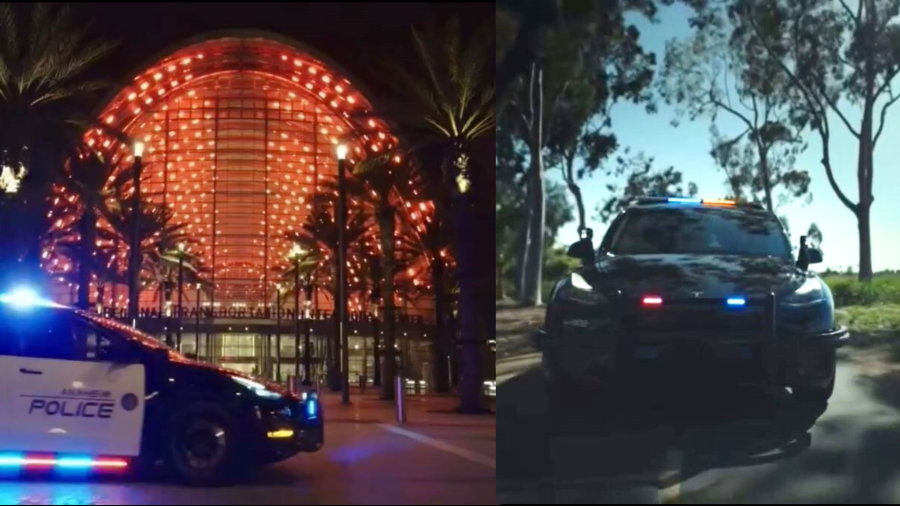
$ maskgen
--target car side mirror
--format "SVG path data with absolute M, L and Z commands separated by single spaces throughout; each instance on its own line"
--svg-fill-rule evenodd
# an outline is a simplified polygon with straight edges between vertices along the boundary
M 809 248 L 807 254 L 809 264 L 814 264 L 823 262 L 823 255 L 821 250 L 817 248 Z
M 810 264 L 821 263 L 823 260 L 822 252 L 817 248 L 807 246 L 807 236 L 800 236 L 800 247 L 798 252 L 797 267 L 805 271 L 807 270 Z
M 568 256 L 579 259 L 581 260 L 583 265 L 587 266 L 595 264 L 595 252 L 594 252 L 592 240 L 588 238 L 584 238 L 571 245 L 568 250 Z

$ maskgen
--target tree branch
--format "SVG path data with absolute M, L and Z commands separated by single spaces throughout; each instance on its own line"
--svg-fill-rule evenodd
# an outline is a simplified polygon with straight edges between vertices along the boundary
M 890 100 L 884 104 L 881 110 L 879 126 L 873 140 L 873 149 L 877 143 L 879 138 L 882 133 L 883 128 L 885 124 L 886 113 L 889 107 L 895 103 L 899 98 L 900 100 L 900 95 L 894 96 L 892 92 L 890 92 Z
M 830 185 L 842 203 L 855 214 L 857 213 L 857 208 L 858 206 L 848 199 L 839 187 L 834 177 L 830 161 L 829 136 L 827 126 L 823 129 L 821 126 L 818 130 L 822 139 L 823 151 L 823 157 L 821 161 L 825 170 Z
M 716 99 L 711 96 L 710 101 L 712 104 L 723 109 L 732 114 L 743 121 L 747 125 L 749 129 L 753 130 L 754 126 L 751 121 L 747 117 L 731 107 L 724 103 Z
M 821 94 L 832 110 L 834 110 L 842 121 L 848 130 L 858 139 L 860 138 L 859 131 L 855 130 L 837 106 L 837 103 L 830 98 L 825 87 L 824 82 L 820 87 Z M 817 81 L 822 82 L 817 75 Z
M 881 84 L 875 94 L 875 99 L 877 99 L 885 90 L 889 88 L 891 84 L 893 79 L 900 73 L 900 64 L 889 76 L 885 78 L 885 81 Z
M 821 162 L 824 166 L 829 183 L 841 202 L 856 215 L 857 206 L 847 198 L 838 185 L 834 178 L 830 160 L 830 151 L 829 144 L 830 130 L 825 109 L 814 93 L 810 91 L 773 51 L 762 36 L 754 17 L 748 10 L 744 13 L 750 22 L 755 34 L 762 43 L 769 57 L 774 59 L 793 84 L 798 87 L 809 105 L 818 107 L 819 123 L 818 130 L 822 139 L 823 155 Z
M 840 2 L 844 9 L 854 22 L 854 23 L 858 25 L 859 23 L 859 19 L 852 11 L 844 0 L 840 0 Z M 859 0 L 860 6 L 861 6 L 863 0 Z
M 765 41 L 761 34 L 758 26 L 752 13 L 748 9 L 744 15 L 749 19 L 755 35 L 761 42 L 769 57 L 774 59 L 783 72 L 787 75 L 789 79 L 801 92 L 808 105 L 818 108 L 817 113 L 821 116 L 825 116 L 825 109 L 814 93 L 811 92 L 787 66 L 781 59 L 775 55 L 771 47 Z

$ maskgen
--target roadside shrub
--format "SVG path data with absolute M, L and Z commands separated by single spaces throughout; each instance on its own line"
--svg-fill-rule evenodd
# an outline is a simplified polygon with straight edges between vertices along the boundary
M 825 277 L 824 279 L 831 289 L 834 297 L 835 305 L 839 307 L 857 305 L 867 306 L 877 304 L 900 303 L 900 277 L 877 277 L 870 283 L 863 283 L 845 276 Z

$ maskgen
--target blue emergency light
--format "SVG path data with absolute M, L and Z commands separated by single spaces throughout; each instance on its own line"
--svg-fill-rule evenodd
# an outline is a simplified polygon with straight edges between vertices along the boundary
M 669 197 L 668 200 L 669 203 L 675 203 L 696 204 L 700 204 L 702 199 L 696 198 Z
M 28 287 L 17 287 L 10 291 L 0 295 L 0 303 L 8 305 L 18 310 L 26 310 L 38 307 L 62 307 L 50 301 L 42 298 L 32 289 Z
M 742 297 L 731 297 L 726 300 L 727 305 L 730 306 L 744 306 L 746 303 L 746 299 Z

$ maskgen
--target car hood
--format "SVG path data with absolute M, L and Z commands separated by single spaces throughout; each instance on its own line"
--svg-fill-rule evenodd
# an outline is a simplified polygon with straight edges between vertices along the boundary
M 247 379 L 263 385 L 269 390 L 280 394 L 286 397 L 295 397 L 285 388 L 275 383 L 250 375 L 233 370 L 194 360 L 178 355 L 170 355 L 169 365 L 187 370 L 198 371 L 202 371 L 211 374 Z
M 635 298 L 650 294 L 673 298 L 723 298 L 736 295 L 752 297 L 764 296 L 772 291 L 781 296 L 796 290 L 809 275 L 795 267 L 792 260 L 787 258 L 728 255 L 671 255 L 635 255 L 601 258 L 597 264 L 597 270 L 584 276 L 596 289 L 618 291 L 628 298 Z

